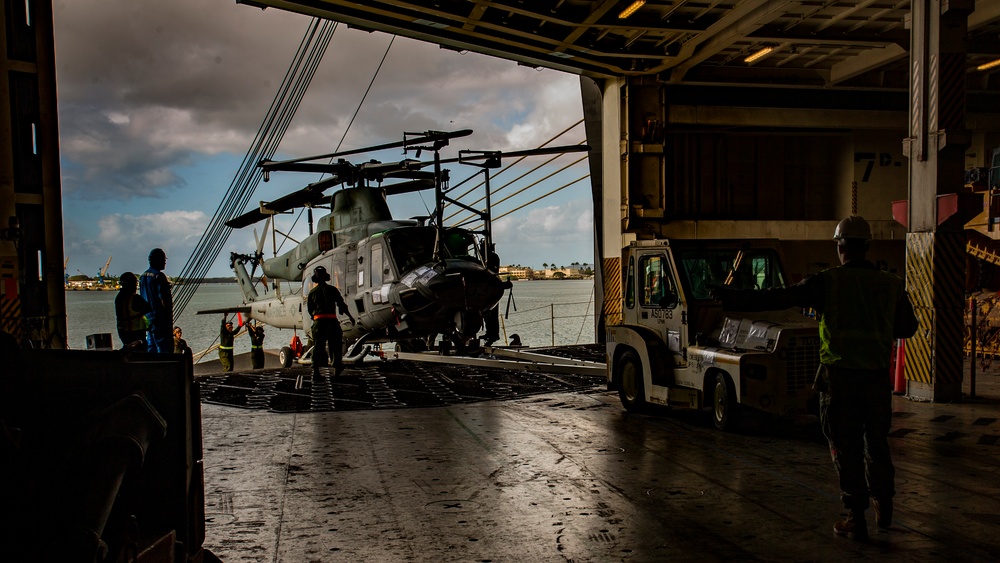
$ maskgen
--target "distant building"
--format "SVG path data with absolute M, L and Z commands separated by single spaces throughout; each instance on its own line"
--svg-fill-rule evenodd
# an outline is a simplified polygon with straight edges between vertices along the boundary
M 527 280 L 534 279 L 534 271 L 531 267 L 513 266 L 501 266 L 499 270 L 499 274 L 502 279 L 508 279 Z
M 554 266 L 548 267 L 544 270 L 543 275 L 544 279 L 582 279 L 592 277 L 593 273 L 592 265 L 575 263 L 567 267 L 558 267 Z

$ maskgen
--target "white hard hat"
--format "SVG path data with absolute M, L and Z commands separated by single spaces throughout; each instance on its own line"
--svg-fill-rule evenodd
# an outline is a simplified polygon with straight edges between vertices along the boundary
M 870 240 L 872 236 L 870 225 L 863 217 L 856 215 L 851 215 L 840 222 L 836 227 L 833 238 L 837 240 L 850 239 L 855 239 Z

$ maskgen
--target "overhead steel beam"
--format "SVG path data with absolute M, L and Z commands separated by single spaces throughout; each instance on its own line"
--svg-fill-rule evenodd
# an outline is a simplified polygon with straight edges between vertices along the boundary
M 670 105 L 667 110 L 667 122 L 673 125 L 702 125 L 756 127 L 782 127 L 802 129 L 832 129 L 837 130 L 860 129 L 886 129 L 905 130 L 907 123 L 907 113 L 903 111 L 892 111 L 774 108 L 696 105 Z
M 908 50 L 896 44 L 890 44 L 883 49 L 867 51 L 832 66 L 829 77 L 829 85 L 835 85 L 890 63 L 898 61 L 908 57 Z
M 680 82 L 689 69 L 739 40 L 745 39 L 751 34 L 785 13 L 785 8 L 790 2 L 786 0 L 750 0 L 734 8 L 731 12 L 711 26 L 704 32 L 684 43 L 677 58 L 652 71 L 659 72 L 672 69 L 670 82 Z

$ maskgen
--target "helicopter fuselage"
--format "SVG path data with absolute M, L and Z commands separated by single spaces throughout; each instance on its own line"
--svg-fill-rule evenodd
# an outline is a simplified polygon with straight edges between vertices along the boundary
M 311 280 L 314 270 L 322 265 L 331 276 L 331 283 L 339 288 L 356 323 L 344 316 L 340 320 L 345 340 L 352 341 L 368 335 L 369 341 L 409 340 L 442 334 L 454 341 L 469 342 L 482 327 L 483 313 L 496 305 L 510 283 L 500 281 L 496 275 L 485 268 L 475 253 L 474 237 L 462 229 L 444 229 L 445 239 L 435 259 L 437 230 L 432 227 L 405 225 L 394 227 L 320 253 L 301 268 L 300 281 L 289 280 L 285 286 L 293 288 L 290 294 L 263 298 L 250 291 L 249 277 L 241 260 L 235 258 L 231 264 L 241 282 L 251 318 L 279 328 L 310 329 L 312 322 L 306 304 L 306 296 L 315 285 Z
M 453 339 L 469 341 L 482 326 L 483 313 L 497 304 L 509 282 L 501 282 L 494 273 L 487 270 L 475 255 L 472 236 L 459 229 L 446 230 L 448 240 L 443 246 L 443 253 L 435 259 L 434 254 L 436 230 L 432 227 L 400 226 L 337 247 L 312 260 L 303 270 L 301 295 L 307 295 L 314 285 L 311 279 L 315 267 L 324 266 L 331 275 L 331 283 L 340 289 L 356 322 L 352 325 L 349 319 L 340 318 L 345 338 L 350 341 L 375 332 L 373 340 L 403 340 L 443 334 Z M 307 328 L 311 323 L 308 311 L 303 308 L 302 323 Z

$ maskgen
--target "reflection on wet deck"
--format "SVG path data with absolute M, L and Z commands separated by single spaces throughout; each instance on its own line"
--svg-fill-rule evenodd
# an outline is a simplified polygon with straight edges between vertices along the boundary
M 656 410 L 637 415 L 624 414 L 615 395 L 597 387 L 496 401 L 466 402 L 431 408 L 279 413 L 203 404 L 207 527 L 206 546 L 224 561 L 633 561 L 922 559 L 982 561 L 1000 558 L 1000 519 L 994 510 L 998 497 L 1000 375 L 980 372 L 977 400 L 953 405 L 918 403 L 895 397 L 892 445 L 897 471 L 896 519 L 890 533 L 874 534 L 868 545 L 834 537 L 831 524 L 842 516 L 834 471 L 826 446 L 814 425 L 760 422 L 756 430 L 743 434 L 719 434 L 695 416 Z

